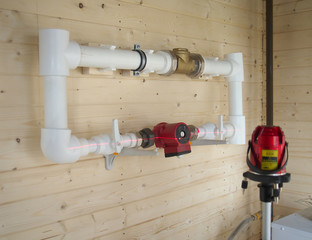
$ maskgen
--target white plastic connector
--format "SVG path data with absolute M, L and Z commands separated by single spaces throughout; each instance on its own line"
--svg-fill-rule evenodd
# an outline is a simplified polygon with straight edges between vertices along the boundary
M 157 51 L 156 53 L 148 51 L 145 51 L 146 57 L 147 57 L 147 61 L 146 66 L 144 72 L 155 72 L 158 74 L 166 74 L 170 72 L 172 67 L 173 62 L 171 54 L 170 54 L 167 52 L 161 51 Z
M 202 139 L 213 140 L 217 138 L 217 126 L 215 124 L 211 123 L 206 123 L 198 128 L 198 139 Z
M 82 156 L 89 154 L 92 148 L 84 147 L 86 148 L 81 148 L 84 144 L 89 142 L 85 139 L 81 139 L 81 140 L 74 136 L 71 136 L 71 129 L 54 129 L 42 128 L 41 131 L 41 147 L 42 151 L 47 158 L 52 161 L 56 163 L 70 163 L 75 162 Z M 81 149 L 85 149 L 82 154 Z
M 81 54 L 79 45 L 75 42 L 69 42 L 69 32 L 65 30 L 59 29 L 41 29 L 39 32 L 39 56 L 40 76 L 69 76 L 69 69 L 73 69 L 77 67 L 80 61 Z

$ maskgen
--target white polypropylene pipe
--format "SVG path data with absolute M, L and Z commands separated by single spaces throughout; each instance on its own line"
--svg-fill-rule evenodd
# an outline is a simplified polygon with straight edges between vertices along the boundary
M 217 128 L 215 124 L 211 123 L 207 123 L 199 127 L 198 128 L 198 139 L 205 139 L 212 140 L 216 139 L 217 135 Z
M 271 240 L 271 204 L 273 203 L 269 202 L 262 202 L 262 240 Z
M 225 122 L 223 128 L 224 126 L 224 132 L 223 134 L 225 138 L 230 138 L 234 135 L 235 131 L 235 127 L 233 126 L 234 125 L 228 122 Z
M 230 81 L 228 82 L 229 94 L 229 115 L 232 116 L 239 116 L 243 115 L 242 98 L 242 82 L 236 81 Z
M 66 76 L 44 76 L 44 104 L 45 128 L 63 129 L 67 129 L 67 108 L 66 85 Z
M 149 72 L 155 72 L 158 74 L 165 74 L 169 72 L 171 68 L 172 64 L 172 56 L 168 53 L 163 51 L 159 51 L 155 53 L 152 52 L 154 51 L 145 51 L 146 56 L 147 60 L 145 68 L 143 71 L 148 73 Z
M 225 60 L 218 61 L 218 59 L 216 58 L 204 58 L 204 69 L 202 75 L 207 75 L 214 76 L 223 75 L 225 76 L 231 74 L 232 70 L 232 65 L 229 61 Z
M 101 47 L 80 46 L 81 52 L 81 57 L 80 61 L 79 66 L 84 67 L 106 68 L 119 69 L 134 70 L 139 67 L 141 62 L 141 58 L 138 52 L 128 50 L 112 49 Z

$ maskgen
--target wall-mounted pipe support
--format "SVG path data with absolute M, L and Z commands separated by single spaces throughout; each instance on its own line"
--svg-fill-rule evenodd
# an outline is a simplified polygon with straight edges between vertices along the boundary
M 186 49 L 179 48 L 172 51 L 160 51 L 133 49 L 135 50 L 122 50 L 112 46 L 93 47 L 79 45 L 78 43 L 69 41 L 69 32 L 61 29 L 42 29 L 39 33 L 39 51 L 40 73 L 44 80 L 44 88 L 45 98 L 44 102 L 45 116 L 45 126 L 42 130 L 41 139 L 42 151 L 47 158 L 56 163 L 68 163 L 77 161 L 81 157 L 92 153 L 105 155 L 109 159 L 121 153 L 125 148 L 148 147 L 155 143 L 151 132 L 130 133 L 120 136 L 117 119 L 113 121 L 113 134 L 104 134 L 94 137 L 89 140 L 73 136 L 68 128 L 67 119 L 66 78 L 69 74 L 69 70 L 79 67 L 93 67 L 112 70 L 119 69 L 137 71 L 148 73 L 154 72 L 158 74 L 169 75 L 176 73 L 183 73 L 193 77 L 222 75 L 228 80 L 229 98 L 229 121 L 224 123 L 221 117 L 218 126 L 209 122 L 198 128 L 192 126 L 190 141 L 205 140 L 218 144 L 222 143 L 245 144 L 245 118 L 242 111 L 242 82 L 244 78 L 243 71 L 243 60 L 241 52 L 226 55 L 224 59 L 220 61 L 216 58 L 203 57 L 198 54 L 191 53 Z M 144 151 L 143 155 L 156 154 Z M 144 136 L 148 136 L 148 142 Z M 130 151 L 132 155 L 135 151 Z

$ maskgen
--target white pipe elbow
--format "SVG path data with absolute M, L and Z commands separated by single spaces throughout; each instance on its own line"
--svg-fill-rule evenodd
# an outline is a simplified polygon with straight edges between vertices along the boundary
M 81 155 L 80 146 L 80 142 L 78 138 L 74 136 L 71 136 L 71 129 L 54 129 L 42 128 L 41 131 L 41 148 L 44 155 L 50 160 L 56 163 L 70 163 L 75 162 L 79 159 Z
M 225 76 L 229 82 L 233 81 L 238 82 L 243 82 L 244 80 L 244 76 L 243 61 L 243 57 L 242 53 L 233 53 L 229 54 L 226 54 L 224 60 L 225 60 L 231 63 L 231 71 Z

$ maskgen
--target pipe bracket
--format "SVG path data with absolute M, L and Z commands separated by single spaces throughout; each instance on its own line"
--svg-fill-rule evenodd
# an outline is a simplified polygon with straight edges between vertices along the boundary
M 134 47 L 133 51 L 135 51 L 139 53 L 141 60 L 140 64 L 138 68 L 134 70 L 132 70 L 133 72 L 133 76 L 139 76 L 140 72 L 142 72 L 146 66 L 147 60 L 146 54 L 140 49 L 140 45 L 139 44 L 135 44 Z

